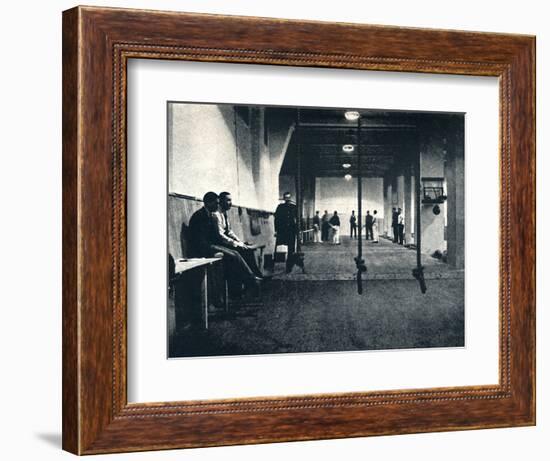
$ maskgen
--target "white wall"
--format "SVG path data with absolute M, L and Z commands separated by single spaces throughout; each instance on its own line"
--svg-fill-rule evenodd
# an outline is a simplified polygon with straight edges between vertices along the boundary
M 327 209 L 330 215 L 337 210 L 345 233 L 349 228 L 349 219 L 352 210 L 355 210 L 355 214 L 358 215 L 357 184 L 357 179 L 353 178 L 347 182 L 343 177 L 333 178 L 321 178 L 316 178 L 315 208 L 320 211 L 321 216 Z M 362 203 L 363 225 L 365 216 L 368 209 L 372 215 L 373 210 L 377 210 L 377 215 L 379 219 L 384 219 L 383 184 L 383 178 L 363 178 L 362 184 L 363 198 Z
M 3 6 L 3 24 L 0 30 L 0 38 L 4 45 L 0 112 L 3 129 L 0 139 L 0 189 L 3 223 L 0 242 L 2 255 L 0 302 L 2 315 L 0 341 L 4 379 L 0 383 L 3 397 L 2 417 L 4 436 L 0 452 L 4 459 L 72 460 L 76 458 L 60 450 L 61 408 L 61 11 L 79 3 L 71 0 L 58 0 L 47 2 L 6 2 Z M 538 291 L 538 427 L 350 439 L 101 456 L 89 458 L 95 460 L 259 460 L 310 459 L 323 460 L 346 459 L 388 459 L 465 461 L 483 456 L 502 461 L 530 460 L 539 461 L 547 459 L 550 434 L 550 402 L 547 390 L 550 386 L 550 346 L 548 306 L 550 292 L 547 284 L 550 257 L 549 244 L 545 234 L 550 227 L 549 199 L 550 189 L 548 157 L 539 154 L 538 169 L 539 242 Z M 345 4 L 330 2 L 298 2 L 294 1 L 260 2 L 256 0 L 86 0 L 85 4 L 263 16 L 316 19 L 320 20 L 537 34 L 538 75 L 537 100 L 538 149 L 541 154 L 550 150 L 550 136 L 545 128 L 550 124 L 550 35 L 546 3 L 533 0 L 514 2 L 466 0 L 450 4 L 437 1 L 349 2 Z
M 277 126 L 270 131 L 273 146 L 271 152 L 263 141 L 263 118 L 261 109 L 257 108 L 253 111 L 255 115 L 250 117 L 250 126 L 236 114 L 232 105 L 172 103 L 168 107 L 168 125 L 169 192 L 177 193 L 201 198 L 207 191 L 228 191 L 232 193 L 235 204 L 242 206 L 273 211 L 278 203 L 278 186 L 273 177 L 277 178 L 283 161 L 287 145 L 285 141 L 289 131 L 289 126 Z

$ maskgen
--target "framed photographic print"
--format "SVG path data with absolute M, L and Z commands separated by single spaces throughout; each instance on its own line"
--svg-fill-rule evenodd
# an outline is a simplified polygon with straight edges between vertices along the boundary
M 85 7 L 77 7 L 63 13 L 63 447 L 71 453 L 85 454 L 530 425 L 535 424 L 535 39 L 527 36 Z

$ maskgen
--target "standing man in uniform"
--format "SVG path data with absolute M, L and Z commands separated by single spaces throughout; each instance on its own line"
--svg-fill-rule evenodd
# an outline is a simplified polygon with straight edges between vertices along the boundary
M 398 242 L 400 245 L 404 245 L 404 226 L 405 228 L 404 221 L 404 215 L 401 208 L 398 208 Z
M 319 211 L 315 211 L 317 212 L 313 218 L 314 238 L 314 243 L 321 243 L 321 219 L 319 215 Z
M 336 210 L 334 213 L 332 217 L 330 218 L 329 223 L 332 229 L 332 243 L 335 244 L 340 244 L 339 231 L 340 233 L 340 225 L 341 225 L 339 217 Z
M 398 217 L 399 215 L 397 210 L 394 206 L 392 209 L 392 221 L 393 239 L 393 243 L 398 243 Z
M 377 210 L 373 210 L 373 222 L 372 226 L 373 232 L 373 243 L 379 243 L 379 228 L 377 216 Z
M 290 273 L 296 262 L 295 258 L 296 244 L 296 240 L 298 233 L 298 224 L 297 207 L 291 200 L 291 196 L 290 192 L 285 192 L 283 195 L 284 203 L 279 204 L 275 212 L 275 218 L 276 246 L 281 245 L 287 245 L 288 251 L 286 261 L 286 273 Z
M 324 242 L 328 241 L 329 237 L 329 231 L 330 227 L 329 222 L 329 217 L 328 212 L 326 209 L 321 219 L 321 240 Z
M 373 216 L 371 215 L 369 210 L 367 210 L 366 219 L 365 218 L 366 237 L 365 235 L 366 240 L 369 240 L 369 234 L 371 240 L 374 240 L 373 233 Z
M 353 237 L 357 238 L 357 221 L 354 210 L 353 209 L 349 220 L 350 224 L 350 239 L 354 238 Z

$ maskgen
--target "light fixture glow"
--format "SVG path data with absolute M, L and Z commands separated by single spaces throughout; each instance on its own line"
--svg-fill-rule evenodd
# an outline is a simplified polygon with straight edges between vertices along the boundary
M 344 169 L 349 169 L 351 166 L 351 164 L 349 163 L 343 163 L 342 166 Z
M 344 177 L 346 181 L 350 181 L 352 179 L 352 175 L 348 174 L 347 173 Z
M 342 150 L 347 153 L 355 151 L 354 150 L 354 146 L 350 144 L 347 144 L 342 146 Z
M 359 112 L 355 111 L 346 111 L 345 114 L 345 118 L 350 121 L 354 121 L 358 119 L 359 119 L 360 115 Z

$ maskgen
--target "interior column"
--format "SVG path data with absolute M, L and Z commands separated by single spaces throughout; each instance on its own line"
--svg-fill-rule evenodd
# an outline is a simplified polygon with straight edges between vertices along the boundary
M 459 269 L 464 269 L 464 173 L 464 145 L 463 116 L 456 116 L 450 121 L 449 132 L 447 140 L 445 171 L 445 175 L 447 191 L 447 260 L 450 266 Z
M 413 211 L 411 199 L 411 168 L 408 162 L 404 169 L 404 209 L 403 207 L 404 215 L 404 223 L 405 227 L 404 244 L 412 244 L 412 217 Z

